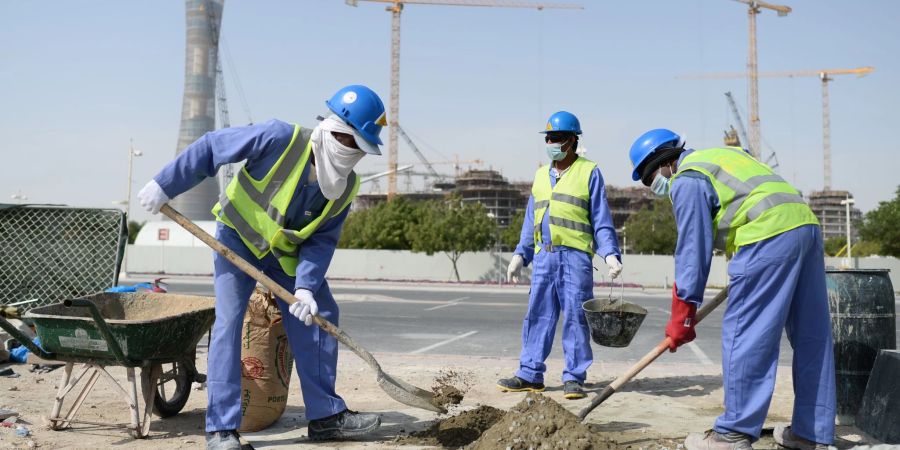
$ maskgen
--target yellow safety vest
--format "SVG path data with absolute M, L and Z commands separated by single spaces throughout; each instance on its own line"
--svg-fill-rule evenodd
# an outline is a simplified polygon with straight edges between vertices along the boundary
M 542 166 L 536 173 L 532 190 L 534 201 L 534 239 L 536 252 L 540 252 L 542 243 L 541 226 L 545 211 L 549 208 L 549 227 L 552 246 L 565 246 L 592 254 L 594 250 L 593 229 L 590 213 L 590 198 L 589 183 L 591 174 L 597 164 L 591 161 L 579 156 L 552 188 L 549 177 L 550 165 Z
M 242 240 L 257 258 L 261 259 L 271 252 L 278 260 L 285 273 L 294 277 L 299 260 L 299 246 L 315 232 L 326 221 L 342 212 L 351 202 L 358 192 L 359 180 L 355 172 L 350 172 L 346 189 L 338 199 L 328 201 L 321 213 L 299 231 L 284 228 L 286 213 L 295 193 L 303 172 L 308 164 L 311 151 L 311 130 L 294 125 L 294 131 L 290 142 L 279 158 L 262 180 L 254 180 L 244 167 L 233 178 L 219 202 L 214 207 L 212 211 L 218 221 L 237 231 Z
M 758 161 L 737 146 L 693 151 L 682 160 L 672 181 L 687 171 L 695 171 L 708 177 L 718 197 L 720 207 L 713 222 L 715 248 L 733 253 L 742 246 L 757 242 L 801 226 L 820 223 L 798 191 L 766 165 Z

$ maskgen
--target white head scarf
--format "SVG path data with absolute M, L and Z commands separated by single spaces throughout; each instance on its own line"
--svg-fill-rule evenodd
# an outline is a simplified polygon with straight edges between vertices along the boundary
M 330 200 L 334 200 L 340 197 L 347 185 L 347 178 L 352 170 L 365 154 L 362 150 L 351 148 L 340 143 L 331 133 L 336 132 L 350 134 L 354 137 L 359 146 L 368 144 L 359 134 L 336 115 L 331 115 L 320 123 L 313 131 L 311 137 L 312 149 L 315 159 L 316 177 L 323 195 Z

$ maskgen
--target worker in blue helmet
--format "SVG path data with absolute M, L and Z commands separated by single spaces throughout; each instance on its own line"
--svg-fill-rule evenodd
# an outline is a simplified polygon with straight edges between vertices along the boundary
M 695 310 L 702 303 L 714 248 L 733 255 L 729 265 L 728 301 L 722 324 L 722 356 L 725 410 L 709 432 L 689 434 L 684 445 L 689 450 L 749 449 L 760 436 L 773 392 L 781 337 L 783 328 L 793 348 L 794 409 L 791 425 L 776 425 L 774 435 L 776 442 L 790 449 L 824 449 L 833 442 L 835 418 L 835 375 L 829 310 L 825 282 L 823 245 L 818 221 L 796 189 L 741 148 L 727 147 L 698 150 L 686 149 L 683 138 L 669 129 L 652 129 L 638 138 L 630 150 L 633 180 L 639 180 L 659 196 L 669 196 L 673 205 L 677 234 L 671 318 L 665 330 L 671 352 L 694 339 Z
M 509 264 L 507 275 L 511 283 L 523 266 L 533 263 L 533 268 L 528 309 L 524 319 L 519 367 L 513 377 L 499 380 L 497 384 L 503 392 L 544 391 L 545 361 L 551 350 L 560 313 L 563 318 L 562 342 L 566 365 L 561 377 L 566 399 L 577 399 L 585 397 L 583 386 L 592 358 L 589 327 L 582 311 L 582 303 L 593 298 L 593 254 L 600 255 L 609 267 L 610 280 L 616 278 L 622 270 L 620 253 L 602 176 L 597 164 L 578 154 L 579 135 L 583 134 L 578 119 L 570 112 L 560 111 L 551 116 L 542 132 L 549 163 L 537 170 L 526 210 L 519 242 Z
M 313 440 L 335 440 L 361 435 L 376 429 L 381 424 L 379 415 L 351 412 L 335 390 L 338 344 L 332 336 L 312 324 L 312 316 L 317 314 L 338 325 L 340 312 L 325 277 L 351 203 L 359 188 L 359 178 L 352 170 L 366 154 L 380 155 L 380 132 L 386 124 L 384 104 L 375 92 L 365 86 L 351 85 L 338 90 L 325 104 L 331 113 L 312 129 L 274 119 L 264 123 L 209 132 L 188 147 L 156 175 L 137 195 L 143 208 L 155 215 L 166 202 L 214 175 L 223 164 L 245 162 L 213 211 L 217 223 L 216 239 L 293 293 L 298 301 L 289 307 L 278 301 L 299 377 L 308 425 L 308 436 Z M 207 387 L 206 441 L 208 449 L 240 449 L 237 431 L 241 423 L 241 331 L 248 300 L 257 282 L 226 259 L 214 255 L 214 279 L 216 316 L 209 353 Z

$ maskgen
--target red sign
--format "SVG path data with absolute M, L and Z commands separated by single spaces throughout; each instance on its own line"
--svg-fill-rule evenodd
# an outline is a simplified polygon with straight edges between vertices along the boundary
M 158 240 L 161 241 L 165 241 L 169 240 L 169 229 L 167 228 L 162 228 L 158 229 Z

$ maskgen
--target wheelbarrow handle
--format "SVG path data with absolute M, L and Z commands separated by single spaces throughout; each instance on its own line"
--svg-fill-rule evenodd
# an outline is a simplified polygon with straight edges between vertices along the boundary
M 67 299 L 62 303 L 67 307 L 80 307 L 87 308 L 95 322 L 98 329 L 101 335 L 107 343 L 109 347 L 119 364 L 126 367 L 136 367 L 142 365 L 139 363 L 135 363 L 126 358 L 118 342 L 114 337 L 108 325 L 102 316 L 99 310 L 93 302 L 85 299 Z
M 666 337 L 655 347 L 623 374 L 608 385 L 592 399 L 591 403 L 578 414 L 579 419 L 583 421 L 590 412 L 602 403 L 616 392 L 625 384 L 665 352 L 669 348 L 670 338 Z M 702 304 L 695 317 L 695 324 L 699 324 L 708 314 L 726 300 L 727 296 L 727 287 L 718 292 L 714 298 Z
M 297 301 L 293 294 L 224 245 L 204 230 L 165 203 L 160 209 L 160 212 L 170 218 L 251 277 L 271 291 L 280 299 L 289 305 Z M 318 315 L 314 315 L 313 320 L 315 324 L 338 340 L 366 362 L 375 370 L 380 373 L 382 368 L 372 354 L 355 342 L 349 335 L 326 319 Z
M 29 349 L 29 351 L 43 359 L 50 360 L 56 360 L 56 354 L 51 352 L 47 352 L 32 342 L 32 339 L 23 333 L 4 318 L 0 316 L 0 327 L 18 341 L 22 345 Z

